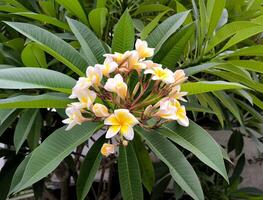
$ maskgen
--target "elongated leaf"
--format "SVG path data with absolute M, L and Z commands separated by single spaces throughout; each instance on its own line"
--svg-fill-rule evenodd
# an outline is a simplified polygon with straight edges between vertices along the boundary
M 37 109 L 29 109 L 24 112 L 19 119 L 19 120 L 16 127 L 14 135 L 14 143 L 16 151 L 17 153 L 26 139 L 29 133 L 32 128 L 36 116 L 38 111 Z
M 101 127 L 100 123 L 90 122 L 84 124 L 80 126 L 75 127 L 69 131 L 65 131 L 65 127 L 60 128 L 53 133 L 38 147 L 32 152 L 30 158 L 27 163 L 25 169 L 19 182 L 16 183 L 11 192 L 17 192 L 30 186 L 41 179 L 46 176 L 56 168 L 63 159 L 67 156 L 79 145 L 84 142 L 97 130 Z M 22 161 L 21 165 L 24 163 Z
M 40 21 L 44 23 L 50 24 L 63 29 L 70 31 L 69 26 L 65 23 L 53 17 L 52 17 L 45 15 L 32 12 L 16 12 L 18 13 L 13 13 L 13 14 L 25 17 L 32 19 L 34 19 Z
M 133 22 L 129 14 L 128 10 L 126 10 L 123 14 L 120 19 L 116 25 L 114 32 L 114 36 L 112 42 L 112 52 L 118 52 L 122 53 L 128 50 L 129 50 L 133 49 L 134 45 L 134 40 L 135 34 L 134 29 Z
M 153 60 L 158 63 L 160 63 L 167 67 L 171 69 L 175 69 L 175 67 L 182 56 L 184 52 L 186 45 L 189 41 L 193 34 L 195 29 L 195 26 L 196 25 L 192 24 L 182 29 L 177 33 L 172 36 L 164 43 L 160 49 L 160 51 L 154 56 Z
M 168 18 L 164 21 L 152 31 L 150 35 L 146 39 L 150 47 L 154 47 L 155 49 L 155 53 L 157 53 L 163 44 L 172 34 L 176 32 L 181 25 L 183 24 L 187 17 L 189 13 L 189 11 L 187 11 L 185 12 L 179 13 L 172 16 Z
M 105 27 L 107 23 L 106 16 L 107 18 L 108 12 L 107 8 L 103 7 L 105 8 L 98 8 L 94 9 L 91 11 L 90 12 L 88 18 L 89 16 L 89 21 L 91 26 L 93 29 L 97 34 L 100 38 L 103 34 L 103 30 Z
M 141 39 L 144 40 L 148 37 L 148 36 L 156 27 L 161 19 L 169 10 L 168 10 L 166 11 L 165 11 L 156 16 L 151 22 L 144 27 L 140 34 Z
M 207 7 L 208 25 L 208 30 L 207 34 L 209 38 L 213 33 L 218 24 L 221 17 L 223 13 L 223 10 L 225 6 L 226 0 L 219 0 L 221 1 L 215 0 L 211 0 L 207 1 Z
M 32 127 L 27 137 L 27 141 L 28 145 L 32 152 L 39 144 L 39 142 L 41 134 L 42 123 L 43 123 L 41 114 L 38 110 L 38 112 L 36 116 Z
M 182 153 L 177 149 L 175 145 L 165 138 L 159 134 L 157 130 L 146 131 L 140 127 L 136 127 L 136 131 L 146 142 L 151 149 L 169 168 L 171 174 L 173 178 L 181 188 L 189 194 L 193 199 L 198 200 L 203 200 L 204 197 L 200 183 L 196 174 L 192 167 L 188 162 Z
M 80 19 L 83 23 L 88 24 L 88 22 L 85 12 L 80 3 L 78 0 L 56 0 L 57 2 L 72 13 Z
M 45 68 L 49 67 L 47 65 L 45 54 L 43 50 L 35 46 L 34 43 L 29 43 L 23 50 L 21 54 L 21 58 L 23 63 L 25 66 L 34 67 L 41 67 Z
M 213 92 L 213 93 L 227 109 L 234 115 L 241 125 L 244 123 L 242 122 L 240 114 L 239 109 L 231 97 L 227 95 L 224 91 L 216 91 L 218 92 Z
M 80 53 L 69 44 L 64 41 L 57 36 L 53 34 L 46 30 L 34 25 L 24 23 L 14 22 L 4 22 L 16 30 L 38 44 L 43 50 L 47 52 L 66 65 L 75 72 L 79 75 L 84 75 L 84 73 L 88 64 L 84 58 L 80 55 Z
M 71 101 L 68 97 L 67 95 L 60 93 L 45 93 L 47 94 L 37 95 L 21 95 L 4 99 L 0 99 L 0 108 L 65 108 Z
M 218 144 L 214 140 L 205 130 L 193 122 L 191 120 L 189 127 L 183 127 L 173 122 L 166 125 L 162 128 L 158 130 L 160 134 L 170 139 L 186 149 L 191 152 L 203 162 L 210 167 L 216 171 L 220 174 L 228 181 L 227 173 L 224 165 L 223 156 Z
M 259 99 L 259 98 L 252 94 L 250 94 L 253 100 L 253 103 L 261 109 L 263 110 L 263 101 Z
M 67 18 L 67 20 L 74 34 L 79 41 L 88 64 L 92 66 L 96 65 L 95 64 L 101 63 L 105 60 L 104 59 L 103 55 L 106 53 L 102 45 L 102 44 L 93 32 L 85 25 L 80 22 L 77 21 L 69 18 Z
M 17 109 L 9 109 L 5 108 L 7 109 L 0 109 L 0 126 L 13 112 Z
M 228 38 L 235 34 L 241 30 L 251 27 L 255 26 L 257 25 L 253 23 L 248 21 L 236 21 L 225 25 L 220 29 L 219 30 L 215 35 L 209 42 L 208 46 L 206 50 L 209 51 L 217 45 L 219 44 Z
M 150 4 L 146 5 L 142 5 L 135 11 L 133 15 L 136 15 L 141 14 L 147 12 L 159 12 L 167 10 L 170 10 L 171 8 L 161 4 Z
M 3 69 L 9 68 L 13 68 L 15 66 L 4 64 L 0 64 L 0 70 Z
M 143 200 L 143 194 L 141 182 L 141 177 L 139 165 L 137 160 L 136 155 L 131 144 L 130 144 L 126 147 L 122 146 L 121 145 L 119 149 L 118 168 L 120 184 L 120 185 L 122 197 L 124 200 Z
M 20 110 L 16 110 L 13 112 L 3 121 L 2 122 L 0 126 L 0 136 L 8 129 L 15 120 L 21 111 Z
M 251 46 L 242 48 L 234 51 L 232 52 L 225 53 L 220 55 L 220 58 L 234 57 L 237 56 L 263 56 L 263 45 L 254 45 L 256 46 Z
M 94 180 L 94 178 L 99 167 L 102 159 L 102 155 L 100 152 L 100 150 L 105 140 L 105 136 L 101 136 L 101 138 L 93 144 L 93 145 L 89 150 L 86 156 L 84 161 L 81 166 L 80 173 L 78 177 L 77 184 L 77 195 L 79 200 L 84 200 L 88 193 L 91 187 Z
M 248 70 L 257 72 L 262 73 L 263 73 L 263 62 L 256 61 L 252 60 L 230 60 L 227 62 L 233 65 L 241 67 Z
M 198 81 L 200 82 L 190 83 L 191 82 L 183 84 L 182 85 L 182 91 L 184 91 L 188 92 L 188 96 L 189 95 L 204 93 L 214 91 L 222 90 L 235 89 L 240 89 L 247 88 L 241 84 L 228 82 L 222 81 Z
M 254 26 L 256 27 L 252 27 L 245 29 L 244 29 L 235 34 L 227 43 L 219 52 L 222 52 L 228 49 L 234 45 L 250 37 L 260 33 L 263 32 L 263 26 Z
M 184 72 L 189 76 L 190 76 L 203 71 L 214 67 L 218 65 L 221 65 L 221 63 L 205 63 L 203 64 L 191 67 L 184 69 Z
M 136 134 L 132 144 L 133 144 L 134 150 L 136 154 L 139 163 L 141 174 L 142 182 L 144 186 L 150 194 L 152 191 L 152 189 L 155 181 L 155 177 L 153 165 L 151 159 L 147 150 L 146 149 L 144 144 L 141 140 L 140 136 L 139 136 Z
M 75 85 L 75 80 L 68 76 L 59 72 L 40 68 L 20 67 L 18 68 L 14 68 L 2 69 L 0 75 L 0 88 L 5 89 L 27 89 L 38 88 L 49 89 L 62 92 L 69 93 L 71 92 L 71 88 Z

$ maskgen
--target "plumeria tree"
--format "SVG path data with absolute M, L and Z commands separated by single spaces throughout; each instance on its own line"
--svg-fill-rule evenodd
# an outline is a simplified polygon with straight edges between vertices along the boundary
M 260 130 L 262 102 L 261 64 L 262 45 L 256 45 L 256 39 L 247 39 L 262 32 L 260 5 L 256 2 L 249 4 L 244 1 L 240 9 L 225 1 L 204 0 L 181 3 L 177 1 L 153 1 L 149 2 L 121 1 L 112 2 L 98 1 L 94 4 L 82 4 L 78 1 L 49 0 L 23 4 L 15 0 L 2 0 L 0 9 L 4 14 L 0 16 L 5 21 L 1 24 L 2 32 L 0 39 L 4 41 L 1 49 L 0 82 L 1 95 L 0 110 L 0 141 L 7 145 L 1 152 L 5 157 L 11 155 L 0 174 L 0 184 L 5 183 L 0 193 L 0 199 L 15 195 L 27 188 L 33 187 L 36 198 L 55 198 L 49 187 L 50 180 L 55 177 L 59 179 L 61 199 L 105 198 L 112 199 L 141 199 L 158 198 L 164 191 L 169 182 L 173 182 L 176 198 L 183 194 L 197 200 L 206 199 L 202 186 L 209 184 L 200 182 L 208 177 L 207 168 L 215 172 L 222 185 L 237 185 L 234 172 L 229 181 L 225 163 L 231 162 L 223 148 L 217 144 L 207 131 L 196 123 L 202 124 L 207 128 L 212 121 L 214 126 L 233 129 L 237 135 L 246 134 L 252 136 L 260 148 L 260 142 L 257 134 Z M 250 12 L 257 10 L 250 21 L 234 21 L 228 20 L 226 8 L 242 10 L 244 6 Z M 199 168 L 200 164 L 195 165 L 197 160 L 207 166 Z M 69 192 L 70 185 L 74 186 L 74 192 Z M 230 16 L 238 18 L 234 12 Z

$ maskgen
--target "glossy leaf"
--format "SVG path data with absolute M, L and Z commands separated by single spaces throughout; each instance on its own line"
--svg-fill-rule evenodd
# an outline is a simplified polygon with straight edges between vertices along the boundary
M 46 30 L 34 25 L 24 23 L 16 22 L 4 22 L 16 30 L 38 44 L 43 50 L 47 52 L 53 56 L 58 60 L 62 62 L 79 75 L 83 75 L 86 70 L 86 68 L 88 64 L 84 58 L 80 55 L 80 53 L 69 44 L 64 41 L 57 36 Z
M 102 56 L 106 53 L 100 41 L 92 31 L 85 25 L 80 22 L 77 21 L 69 18 L 67 18 L 67 20 L 74 34 L 79 41 L 88 64 L 92 66 L 94 66 L 96 64 L 101 63 L 103 62 L 105 58 Z
M 39 144 L 39 142 L 41 134 L 42 122 L 43 124 L 41 113 L 38 111 L 35 118 L 33 125 L 27 137 L 27 141 L 28 145 L 32 152 Z
M 107 18 L 108 12 L 107 8 L 97 8 L 90 11 L 89 16 L 88 14 L 90 24 L 93 29 L 96 33 L 97 35 L 101 37 L 103 34 L 103 30 L 105 27 L 107 23 L 106 16 Z
M 12 193 L 20 191 L 30 186 L 41 179 L 46 176 L 58 166 L 61 161 L 73 151 L 76 147 L 84 142 L 97 130 L 101 127 L 101 123 L 89 122 L 91 123 L 86 123 L 80 126 L 75 127 L 69 131 L 65 131 L 65 127 L 60 128 L 53 133 L 38 147 L 31 153 L 25 169 L 20 177 L 20 181 L 16 182 L 12 189 Z M 23 161 L 21 164 L 22 165 L 26 164 Z M 17 170 L 16 173 L 22 173 Z
M 247 88 L 241 84 L 228 82 L 222 81 L 200 81 L 198 82 L 191 82 L 183 84 L 181 90 L 184 91 L 188 92 L 188 95 L 198 94 L 203 93 L 215 91 L 222 90 L 236 89 L 240 89 Z
M 142 200 L 143 198 L 143 192 L 141 182 L 141 177 L 139 165 L 136 155 L 131 144 L 130 143 L 127 147 L 121 146 L 119 148 L 118 169 L 120 185 L 122 197 L 125 200 Z
M 17 153 L 21 147 L 26 139 L 33 126 L 34 121 L 38 111 L 37 109 L 28 109 L 21 115 L 17 124 L 16 127 L 14 135 L 14 144 L 16 151 Z
M 105 140 L 105 136 L 101 136 L 101 138 L 95 142 L 89 150 L 81 166 L 80 171 L 77 182 L 77 192 L 78 200 L 84 200 L 88 193 L 91 187 L 94 180 L 96 174 L 99 168 L 101 160 L 102 160 L 102 155 L 100 152 L 100 150 Z
M 114 34 L 112 42 L 112 53 L 116 52 L 123 53 L 128 50 L 129 50 L 133 49 L 134 45 L 135 35 L 134 29 L 133 22 L 129 14 L 128 10 L 126 10 L 121 17 L 116 25 L 116 26 L 114 30 Z
M 199 180 L 195 172 L 190 164 L 184 156 L 176 146 L 167 139 L 160 135 L 157 130 L 146 131 L 140 127 L 136 127 L 136 132 L 145 140 L 147 144 L 160 160 L 162 160 L 169 168 L 171 175 L 180 187 L 190 195 L 193 199 L 198 200 L 203 200 L 204 196 L 202 190 Z
M 68 76 L 59 72 L 40 68 L 21 67 L 17 68 L 14 68 L 2 69 L 0 75 L 0 88 L 3 89 L 29 89 L 38 88 L 49 89 L 62 92 L 69 93 L 71 92 L 71 90 L 75 83 L 75 80 Z

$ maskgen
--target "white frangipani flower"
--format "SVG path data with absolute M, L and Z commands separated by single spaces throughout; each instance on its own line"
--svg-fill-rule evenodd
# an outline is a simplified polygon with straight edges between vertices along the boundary
M 123 80 L 122 76 L 119 74 L 118 74 L 113 77 L 115 78 L 109 78 L 106 83 L 104 87 L 107 91 L 117 93 L 117 94 L 120 98 L 125 99 L 125 98 L 127 94 L 127 86 L 125 82 Z
M 138 53 L 140 58 L 144 59 L 145 58 L 152 57 L 154 53 L 154 48 L 149 48 L 147 42 L 145 41 L 139 40 L 141 39 L 137 39 L 135 45 L 136 50 Z
M 154 68 L 146 69 L 144 73 L 145 74 L 151 74 L 153 75 L 152 80 L 160 80 L 167 84 L 171 84 L 174 83 L 175 79 L 174 81 L 174 75 L 172 71 L 166 68 L 166 69 L 161 68 L 163 67 L 152 67 Z

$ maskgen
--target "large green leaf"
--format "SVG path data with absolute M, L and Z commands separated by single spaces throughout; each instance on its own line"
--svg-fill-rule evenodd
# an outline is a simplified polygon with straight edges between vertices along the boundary
M 188 95 L 190 95 L 204 93 L 214 91 L 222 90 L 237 89 L 242 89 L 247 87 L 237 83 L 233 83 L 224 81 L 200 81 L 198 82 L 190 82 L 183 84 L 181 90 L 184 91 L 188 92 Z
M 141 177 L 140 170 L 137 158 L 135 153 L 131 144 L 130 143 L 127 147 L 121 146 L 120 145 L 119 152 L 118 165 L 118 169 L 122 198 L 125 200 L 142 200 L 143 198 L 143 192 L 141 182 Z
M 86 70 L 86 68 L 88 64 L 85 59 L 81 56 L 81 54 L 68 43 L 62 40 L 62 39 L 48 31 L 37 26 L 25 23 L 15 22 L 4 22 L 19 32 L 38 44 L 43 50 L 47 52 L 66 65 L 79 75 L 82 76 Z
M 70 31 L 69 27 L 66 23 L 59 20 L 53 17 L 52 17 L 42 14 L 31 12 L 16 12 L 18 13 L 13 13 L 13 14 L 25 17 L 32 19 L 34 19 L 40 21 L 44 23 L 53 25 L 66 30 Z
M 104 29 L 107 23 L 106 16 L 107 18 L 108 12 L 107 8 L 103 7 L 105 8 L 98 8 L 94 9 L 91 11 L 90 12 L 88 18 L 89 16 L 89 21 L 91 26 L 96 33 L 99 37 L 102 37 L 103 33 L 103 29 Z
M 4 108 L 6 109 L 0 109 L 0 126 L 13 112 L 17 109 L 10 109 Z
M 174 70 L 177 63 L 183 55 L 186 45 L 189 41 L 193 34 L 195 30 L 195 24 L 190 24 L 190 25 L 182 29 L 177 33 L 171 36 L 162 46 L 158 52 L 154 57 L 153 60 L 158 63 L 160 63 L 165 66 Z
M 187 11 L 185 12 L 179 13 L 172 16 L 163 21 L 160 25 L 156 27 L 146 39 L 150 47 L 154 47 L 155 49 L 155 53 L 157 53 L 160 49 L 163 44 L 172 34 L 176 32 L 181 25 L 183 24 L 187 17 L 189 13 L 189 11 Z
M 147 12 L 159 12 L 167 10 L 170 10 L 171 8 L 161 4 L 146 4 L 148 5 L 143 5 L 139 6 L 139 8 L 135 11 L 133 15 L 136 15 L 141 14 Z
M 69 24 L 71 29 L 76 37 L 79 41 L 88 64 L 92 66 L 96 65 L 94 64 L 102 63 L 104 59 L 103 55 L 105 54 L 105 51 L 100 41 L 92 31 L 85 25 L 80 22 L 77 21 L 69 18 L 67 18 L 67 20 Z
M 34 67 L 41 67 L 45 68 L 49 67 L 47 65 L 45 54 L 43 50 L 39 48 L 33 43 L 29 43 L 23 50 L 21 54 L 21 58 L 23 63 L 25 66 Z
M 80 126 L 75 127 L 67 132 L 65 129 L 67 127 L 63 127 L 57 130 L 53 133 L 38 147 L 29 155 L 31 155 L 26 165 L 26 167 L 19 181 L 17 181 L 10 192 L 14 193 L 26 188 L 30 186 L 41 179 L 46 176 L 56 168 L 62 160 L 72 152 L 76 147 L 84 142 L 97 130 L 101 127 L 100 123 L 93 122 L 89 122 L 84 124 Z M 16 173 L 22 173 L 17 171 Z M 23 162 L 20 164 L 23 165 Z
M 71 101 L 68 97 L 67 95 L 60 93 L 44 93 L 46 94 L 36 95 L 21 95 L 4 99 L 0 99 L 0 108 L 65 108 Z
M 257 25 L 253 23 L 248 21 L 236 21 L 225 25 L 220 29 L 216 33 L 209 42 L 206 51 L 209 51 L 217 45 L 219 44 L 239 31 L 247 28 L 250 27 L 256 26 Z
M 37 109 L 28 109 L 21 115 L 15 129 L 14 138 L 14 145 L 15 147 L 17 153 L 21 147 L 26 139 L 29 133 L 32 128 L 36 116 L 38 111 Z
M 32 152 L 39 144 L 41 134 L 41 130 L 43 122 L 42 117 L 40 112 L 39 110 L 36 116 L 32 127 L 27 137 L 27 141 L 28 145 Z
M 58 3 L 68 10 L 73 14 L 79 18 L 83 23 L 88 24 L 88 22 L 85 11 L 84 10 L 81 5 L 81 3 L 77 0 L 56 0 Z
M 167 139 L 159 134 L 158 130 L 154 130 L 148 131 L 140 127 L 136 127 L 135 130 L 146 142 L 150 148 L 158 157 L 160 159 L 169 167 L 171 174 L 173 178 L 181 188 L 189 194 L 193 199 L 198 200 L 203 200 L 204 196 L 202 190 L 199 180 L 195 172 L 190 164 L 184 156 L 176 146 Z
M 101 136 L 101 138 L 95 142 L 89 150 L 86 156 L 84 161 L 81 166 L 80 171 L 77 182 L 77 192 L 78 200 L 84 200 L 88 193 L 91 187 L 94 180 L 94 178 L 99 167 L 102 159 L 102 155 L 100 152 L 100 150 L 105 140 L 105 136 Z
M 141 174 L 142 182 L 144 186 L 150 194 L 152 191 L 152 189 L 155 182 L 155 177 L 154 170 L 153 166 L 152 161 L 148 152 L 144 144 L 141 140 L 140 136 L 136 134 L 134 139 L 132 143 L 139 163 Z
M 206 63 L 199 65 L 191 67 L 189 67 L 185 69 L 184 68 L 184 72 L 186 73 L 186 75 L 190 76 L 203 71 L 214 67 L 218 65 L 221 65 L 221 63 L 214 63 L 210 62 L 212 63 Z
M 225 45 L 219 52 L 222 52 L 228 49 L 234 45 L 250 37 L 260 33 L 263 32 L 263 26 L 253 26 L 255 27 L 250 27 L 242 30 L 236 33 Z
M 263 56 L 263 45 L 254 45 L 256 46 L 251 46 L 242 48 L 234 51 L 232 52 L 228 52 L 220 55 L 220 58 L 234 57 L 237 56 Z
M 241 67 L 248 70 L 257 72 L 262 73 L 263 73 L 263 62 L 261 62 L 253 60 L 229 60 L 228 63 L 229 63 L 236 66 Z
M 0 88 L 5 89 L 25 89 L 40 88 L 47 89 L 69 93 L 71 92 L 71 90 L 75 83 L 74 79 L 66 75 L 59 72 L 46 69 L 38 68 L 20 67 L 18 68 L 14 68 L 2 69 L 0 73 Z
M 166 125 L 162 128 L 158 130 L 160 134 L 170 139 L 191 152 L 203 162 L 209 166 L 220 174 L 228 181 L 227 173 L 224 165 L 223 156 L 218 144 L 214 140 L 205 130 L 190 120 L 190 124 L 188 127 L 184 127 L 172 122 Z
M 128 50 L 129 50 L 133 49 L 134 45 L 134 40 L 135 34 L 134 29 L 133 22 L 129 14 L 128 10 L 126 10 L 121 17 L 116 25 L 115 29 L 114 30 L 114 34 L 112 42 L 112 51 L 113 53 L 116 52 L 122 53 Z
M 2 122 L 0 125 L 0 136 L 6 131 L 15 120 L 21 111 L 19 110 L 15 110 L 3 121 Z

